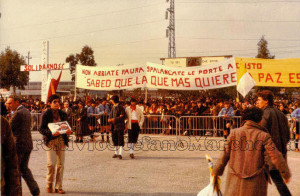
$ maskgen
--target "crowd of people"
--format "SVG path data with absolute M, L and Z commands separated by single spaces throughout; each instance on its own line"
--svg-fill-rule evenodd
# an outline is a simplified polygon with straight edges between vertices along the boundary
M 240 121 L 236 118 L 233 121 L 232 117 L 240 117 L 243 110 L 256 105 L 255 99 L 247 99 L 242 101 L 238 101 L 233 99 L 225 100 L 221 98 L 209 97 L 200 97 L 192 99 L 166 98 L 151 98 L 146 101 L 141 98 L 137 98 L 137 103 L 146 117 L 143 129 L 143 133 L 153 133 L 176 134 L 175 127 L 179 127 L 178 122 L 179 117 L 198 116 L 218 116 L 223 118 L 217 122 L 213 118 L 204 123 L 202 119 L 192 118 L 185 118 L 181 119 L 181 130 L 180 134 L 187 135 L 196 135 L 200 136 L 213 134 L 211 130 L 217 128 L 218 132 L 213 135 L 228 137 L 231 129 L 240 126 Z M 99 98 L 91 99 L 87 101 L 83 99 L 79 99 L 75 101 L 65 98 L 58 107 L 67 113 L 69 123 L 74 130 L 81 131 L 75 142 L 83 142 L 84 136 L 90 136 L 91 140 L 94 141 L 94 132 L 101 132 L 101 142 L 109 141 L 109 131 L 110 127 L 107 121 L 108 115 L 110 114 L 112 106 L 111 102 L 105 98 Z M 296 129 L 299 129 L 297 120 L 290 118 L 298 116 L 293 115 L 300 104 L 295 100 L 291 100 L 278 97 L 274 97 L 274 106 L 288 117 L 290 121 L 293 137 L 296 137 Z M 37 131 L 40 125 L 41 114 L 51 107 L 38 99 L 27 99 L 21 100 L 21 104 L 31 112 L 33 120 L 32 129 Z M 125 108 L 130 105 L 130 97 L 120 99 L 120 104 Z M 159 119 L 153 116 L 159 116 L 164 117 Z M 8 118 L 10 118 L 11 113 L 8 111 Z M 177 118 L 167 118 L 173 116 Z M 149 115 L 152 115 L 150 120 Z
M 269 91 L 259 92 L 256 100 L 246 100 L 242 101 L 216 99 L 212 98 L 199 98 L 194 100 L 172 99 L 149 99 L 146 104 L 142 99 L 131 98 L 120 101 L 118 96 L 114 95 L 110 100 L 97 98 L 84 102 L 82 100 L 74 101 L 66 99 L 62 102 L 59 96 L 53 95 L 48 98 L 48 104 L 45 104 L 39 100 L 30 99 L 26 100 L 11 96 L 1 104 L 1 131 L 2 137 L 8 140 L 1 145 L 5 144 L 12 149 L 2 148 L 16 154 L 8 157 L 7 153 L 2 153 L 2 165 L 12 165 L 15 170 L 10 171 L 5 175 L 9 182 L 11 175 L 17 176 L 17 169 L 26 182 L 32 195 L 39 195 L 40 191 L 38 186 L 28 166 L 29 157 L 32 150 L 32 141 L 31 130 L 32 114 L 41 113 L 41 121 L 37 128 L 43 136 L 47 151 L 48 164 L 47 183 L 47 193 L 53 192 L 54 175 L 56 170 L 55 193 L 65 194 L 65 192 L 62 188 L 62 183 L 64 167 L 64 154 L 69 142 L 69 135 L 75 131 L 76 138 L 75 142 L 83 142 L 83 138 L 89 134 L 91 141 L 95 141 L 95 137 L 94 133 L 100 126 L 101 140 L 103 143 L 106 135 L 106 142 L 110 142 L 110 137 L 115 147 L 113 158 L 122 159 L 124 142 L 124 134 L 128 130 L 128 143 L 130 147 L 130 158 L 134 160 L 134 148 L 144 123 L 148 121 L 144 116 L 154 115 L 161 116 L 166 116 L 171 115 L 177 118 L 185 116 L 213 116 L 212 121 L 218 116 L 221 120 L 223 129 L 222 134 L 226 139 L 231 140 L 233 134 L 230 133 L 232 126 L 236 123 L 233 119 L 234 116 L 243 116 L 244 120 L 252 121 L 237 127 L 245 127 L 245 125 L 261 130 L 267 131 L 270 135 L 263 136 L 271 138 L 283 158 L 267 149 L 266 149 L 270 156 L 276 157 L 284 167 L 287 167 L 283 160 L 287 154 L 286 144 L 290 139 L 290 130 L 287 117 L 289 114 L 293 119 L 292 124 L 295 131 L 294 135 L 296 151 L 298 151 L 300 112 L 300 101 L 280 100 L 273 99 L 273 94 Z M 271 168 L 270 176 L 277 187 L 280 193 L 286 193 L 290 195 L 288 188 L 284 184 L 280 172 L 290 172 L 279 165 L 274 159 L 269 164 Z M 67 120 L 72 127 L 63 133 L 57 131 L 54 133 L 50 130 L 48 124 Z M 15 184 L 13 189 L 14 195 L 19 195 L 21 183 L 20 178 L 11 183 Z M 191 129 L 191 118 L 187 118 L 187 122 L 182 124 Z M 217 175 L 221 175 L 223 168 L 215 171 Z M 289 175 L 283 176 L 285 180 L 289 180 Z M 231 155 L 225 153 L 223 159 Z M 2 131 L 3 127 L 5 128 L 9 132 Z M 226 162 L 217 167 L 223 167 Z M 12 164 L 12 162 L 18 162 L 18 164 Z M 75 118 L 75 127 L 73 127 Z M 240 134 L 235 131 L 234 134 Z M 168 122 L 172 124 L 172 120 Z
M 240 116 L 240 112 L 248 107 L 255 106 L 255 99 L 248 99 L 241 101 L 237 101 L 233 99 L 225 100 L 221 98 L 209 97 L 201 97 L 199 98 L 188 99 L 178 98 L 151 98 L 146 101 L 142 98 L 137 98 L 138 105 L 142 108 L 145 115 L 149 114 L 154 115 L 158 115 L 162 114 L 166 115 L 187 116 L 200 116 L 205 115 L 218 116 L 219 113 L 224 106 L 224 102 L 227 101 L 233 107 L 235 116 Z M 66 101 L 75 114 L 79 107 L 78 104 L 80 103 L 84 104 L 83 107 L 88 108 L 94 104 L 98 111 L 96 112 L 100 113 L 105 109 L 109 111 L 110 103 L 107 99 L 95 98 L 88 101 L 79 98 L 78 100 L 74 101 L 66 98 L 63 103 L 60 103 L 60 108 L 63 109 Z M 292 114 L 295 109 L 297 109 L 297 104 L 296 100 L 287 99 L 276 97 L 274 100 L 274 106 L 276 107 L 285 114 Z M 39 99 L 27 99 L 21 100 L 23 105 L 32 113 L 42 113 L 50 107 Z M 130 101 L 130 97 L 120 99 L 120 104 L 124 106 L 128 106 Z
M 236 117 L 234 121 L 231 117 L 235 117 L 241 116 L 242 111 L 248 108 L 256 105 L 255 99 L 247 99 L 242 101 L 238 101 L 234 99 L 225 100 L 221 98 L 211 97 L 196 97 L 192 99 L 166 98 L 151 98 L 146 101 L 142 98 L 137 98 L 137 103 L 146 117 L 142 133 L 151 133 L 176 134 L 175 127 L 178 127 L 178 118 L 184 116 L 218 116 L 223 118 L 217 122 L 215 119 L 209 119 L 209 122 L 204 122 L 198 118 L 183 118 L 180 125 L 181 130 L 180 134 L 187 135 L 196 135 L 200 136 L 212 134 L 212 130 L 216 127 L 219 131 L 213 135 L 228 137 L 231 128 L 240 127 L 240 122 Z M 95 98 L 87 101 L 83 99 L 79 99 L 75 101 L 65 98 L 58 107 L 67 113 L 68 121 L 72 128 L 81 131 L 75 142 L 83 142 L 84 136 L 90 136 L 91 140 L 94 141 L 94 132 L 101 132 L 101 141 L 109 141 L 109 131 L 110 127 L 108 124 L 107 119 L 112 107 L 110 101 L 105 98 Z M 290 117 L 297 117 L 292 115 L 299 106 L 296 100 L 287 99 L 276 97 L 274 99 L 274 106 L 286 115 L 290 120 L 291 128 L 294 138 L 295 136 L 296 125 L 298 129 L 298 123 Z M 38 130 L 40 123 L 41 114 L 51 107 L 38 99 L 22 99 L 22 104 L 31 112 L 33 120 L 32 129 Z M 130 105 L 130 97 L 120 99 L 120 104 L 125 108 Z M 163 120 L 154 117 L 153 116 L 165 116 Z M 173 116 L 177 118 L 167 118 Z M 7 114 L 9 119 L 10 113 Z M 150 120 L 149 115 L 152 115 Z

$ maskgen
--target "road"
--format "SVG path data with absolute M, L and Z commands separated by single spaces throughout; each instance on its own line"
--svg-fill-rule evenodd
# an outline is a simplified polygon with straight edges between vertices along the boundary
M 203 188 L 208 185 L 209 179 L 209 172 L 205 154 L 209 154 L 215 161 L 220 154 L 222 147 L 217 148 L 217 142 L 220 142 L 220 138 L 197 138 L 181 137 L 182 141 L 179 146 L 176 137 L 172 136 L 152 135 L 140 135 L 139 140 L 141 141 L 137 147 L 135 155 L 136 159 L 130 159 L 128 148 L 125 148 L 124 154 L 122 160 L 112 158 L 113 155 L 112 146 L 108 144 L 101 144 L 98 140 L 94 143 L 86 140 L 84 144 L 79 144 L 71 142 L 69 148 L 66 152 L 65 166 L 63 184 L 63 188 L 68 195 L 142 195 L 160 196 L 161 195 L 176 195 L 181 196 L 196 195 Z M 42 136 L 37 132 L 33 132 L 34 150 L 31 155 L 29 166 L 41 189 L 41 195 L 54 195 L 52 194 L 47 194 L 45 189 L 46 185 L 47 160 L 45 151 L 42 144 Z M 291 181 L 288 185 L 293 195 L 300 195 L 300 167 L 298 166 L 300 162 L 300 152 L 288 151 L 288 163 L 293 175 Z M 279 195 L 274 185 L 269 185 L 268 194 L 274 196 Z M 26 183 L 22 180 L 23 195 L 30 195 L 29 189 L 27 188 Z M 221 189 L 224 191 L 227 168 L 222 178 Z

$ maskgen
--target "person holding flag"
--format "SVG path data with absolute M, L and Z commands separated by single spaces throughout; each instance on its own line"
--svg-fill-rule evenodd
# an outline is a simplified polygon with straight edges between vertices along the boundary
M 237 90 L 243 97 L 247 97 L 246 96 L 249 92 L 256 84 L 254 80 L 245 67 L 245 66 L 246 65 L 241 63 L 239 69 L 237 71 Z

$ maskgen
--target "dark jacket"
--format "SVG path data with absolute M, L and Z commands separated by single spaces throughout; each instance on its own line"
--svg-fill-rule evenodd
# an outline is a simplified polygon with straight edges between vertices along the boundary
M 273 141 L 275 144 L 278 150 L 285 156 L 287 152 L 287 143 L 289 142 L 290 138 L 290 134 L 287 117 L 280 111 L 272 106 L 268 106 L 264 109 L 263 113 L 262 122 L 261 120 L 261 125 L 267 129 L 271 136 Z
M 10 123 L 13 134 L 16 139 L 16 145 L 18 154 L 19 153 L 25 152 L 29 152 L 33 149 L 33 145 L 31 131 L 31 115 L 28 109 L 21 105 L 17 109 L 13 114 Z
M 269 157 L 272 162 L 280 172 L 284 179 L 289 178 L 291 174 L 286 162 L 281 153 L 276 149 L 269 133 L 262 127 L 256 123 L 251 121 L 246 121 L 245 125 L 237 129 L 233 129 L 229 135 L 228 140 L 224 146 L 224 150 L 213 169 L 213 173 L 218 176 L 223 174 L 225 167 L 228 162 L 228 169 L 225 190 L 224 196 L 266 196 L 267 194 L 267 186 L 268 182 L 265 173 L 265 158 Z
M 286 117 L 282 112 L 275 108 L 271 106 L 267 106 L 264 110 L 263 113 L 262 122 L 261 120 L 261 125 L 266 128 L 271 136 L 273 141 L 275 144 L 277 148 L 283 155 L 286 160 L 287 158 L 287 145 L 290 139 L 290 133 L 288 123 L 288 121 Z M 268 158 L 266 161 L 267 162 L 269 166 L 269 170 L 276 170 L 276 168 Z
M 48 145 L 49 141 L 50 141 L 60 136 L 52 136 L 52 132 L 50 131 L 48 127 L 48 123 L 52 123 L 53 121 L 53 114 L 51 109 L 49 109 L 45 111 L 45 112 L 42 116 L 41 126 L 40 127 L 39 131 L 43 136 L 43 140 L 44 138 L 45 145 Z M 64 112 L 60 110 L 58 110 L 61 121 L 67 121 L 67 114 Z M 69 139 L 67 135 L 68 134 L 62 134 L 62 136 L 64 140 L 65 145 L 68 146 Z
M 125 120 L 127 117 L 124 107 L 119 104 L 115 107 L 113 107 L 111 112 L 109 116 L 110 119 L 114 119 L 114 123 L 112 125 L 112 130 L 119 130 L 123 131 L 125 128 Z
M 89 135 L 91 134 L 88 126 L 88 122 L 87 109 L 83 107 L 82 109 L 78 108 L 77 113 L 77 117 L 76 121 L 79 117 L 80 118 L 80 122 L 77 122 L 77 124 L 75 134 L 78 136 L 84 136 Z
M 67 114 L 67 120 L 71 128 L 74 128 L 72 126 L 72 122 L 73 112 L 71 108 L 70 109 L 69 107 L 67 112 L 65 107 L 64 109 L 61 110 Z
M 17 154 L 16 147 L 11 129 L 8 122 L 5 118 L 1 116 L 1 191 L 2 195 L 13 196 L 18 196 L 22 195 L 21 178 L 21 176 L 19 170 L 18 158 Z

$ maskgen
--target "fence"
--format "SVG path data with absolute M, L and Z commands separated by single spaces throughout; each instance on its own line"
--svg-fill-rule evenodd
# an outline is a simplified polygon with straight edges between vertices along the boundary
M 38 131 L 39 128 L 41 123 L 41 113 L 31 113 L 31 130 L 34 131 Z
M 177 120 L 175 116 L 171 115 L 145 115 L 145 117 L 143 127 L 141 131 L 142 134 L 157 134 L 176 135 L 177 133 L 177 129 L 178 131 L 177 124 Z
M 223 136 L 223 132 L 226 124 L 230 123 L 230 128 L 236 128 L 241 126 L 241 117 L 237 116 L 228 118 L 226 118 L 215 116 L 185 116 L 177 117 L 173 115 L 144 115 L 144 122 L 143 127 L 141 130 L 141 134 L 155 134 L 178 135 L 207 136 Z M 108 115 L 88 115 L 88 125 L 92 128 L 97 132 L 101 131 L 101 126 L 110 126 L 107 123 Z M 292 118 L 288 116 L 289 124 L 290 128 L 291 138 L 295 138 L 296 130 L 300 130 L 299 123 L 300 125 L 300 119 Z M 32 113 L 32 131 L 38 131 L 41 121 L 41 113 Z M 71 125 L 73 130 L 77 129 L 76 128 L 77 118 L 73 116 Z
M 185 135 L 202 136 L 206 135 L 207 136 L 223 136 L 223 132 L 226 126 L 226 125 L 231 127 L 232 128 L 236 128 L 241 126 L 241 117 L 238 116 L 225 118 L 224 117 L 212 116 L 181 116 L 179 119 L 179 135 Z
M 290 130 L 290 138 L 294 139 L 296 138 L 296 134 L 299 134 L 300 130 L 300 118 L 293 118 L 289 116 L 287 117 L 288 119 Z

